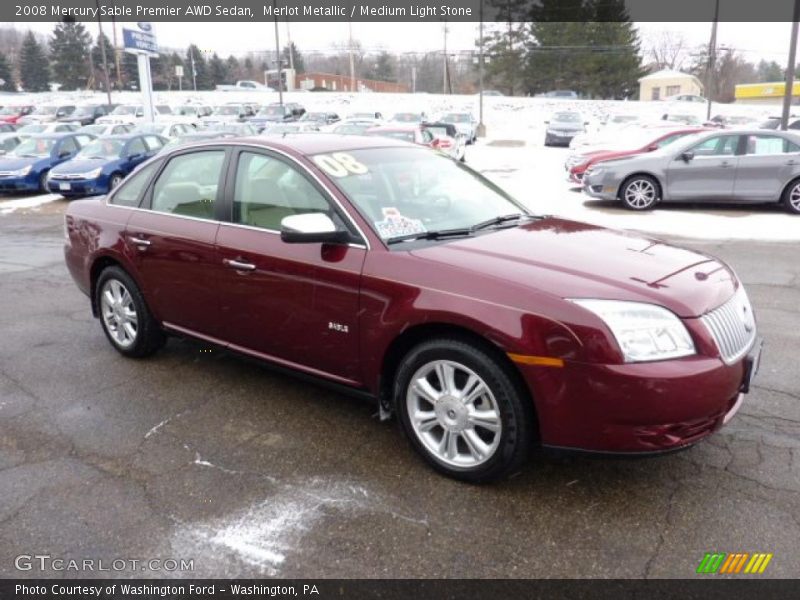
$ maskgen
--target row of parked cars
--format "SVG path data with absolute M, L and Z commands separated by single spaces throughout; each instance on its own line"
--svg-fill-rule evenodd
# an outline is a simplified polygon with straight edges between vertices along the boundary
M 380 111 L 351 113 L 343 117 L 332 111 L 309 112 L 297 103 L 271 104 L 260 107 L 254 104 L 234 102 L 215 107 L 192 103 L 175 107 L 155 105 L 155 122 L 145 122 L 143 105 L 112 105 L 94 104 L 3 107 L 0 113 L 0 193 L 52 192 L 71 197 L 105 194 L 114 188 L 143 161 L 166 149 L 179 145 L 222 138 L 261 135 L 271 136 L 312 132 L 326 132 L 343 135 L 383 136 L 434 148 L 460 161 L 465 161 L 466 146 L 476 140 L 476 121 L 471 114 L 454 112 L 431 119 L 423 112 L 403 112 L 386 119 Z

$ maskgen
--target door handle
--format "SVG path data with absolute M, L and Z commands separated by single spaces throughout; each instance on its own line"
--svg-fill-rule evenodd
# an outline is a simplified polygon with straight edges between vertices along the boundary
M 732 166 L 732 164 L 728 161 L 722 161 L 720 164 L 720 166 L 724 168 L 728 168 Z
M 151 245 L 151 242 L 148 240 L 136 237 L 131 236 L 129 239 L 132 243 L 138 246 L 146 247 Z
M 788 160 L 785 164 L 789 166 L 797 165 L 798 163 L 797 161 L 793 160 Z
M 239 270 L 252 271 L 256 269 L 256 265 L 232 259 L 223 259 L 223 264 L 232 268 Z

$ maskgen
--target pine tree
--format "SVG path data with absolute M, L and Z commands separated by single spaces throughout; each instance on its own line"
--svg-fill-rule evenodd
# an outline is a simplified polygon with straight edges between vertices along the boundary
M 218 55 L 217 53 L 214 53 L 208 63 L 209 82 L 212 87 L 226 82 L 227 76 L 227 71 L 225 63 Z
M 2 53 L 0 53 L 0 80 L 3 80 L 0 84 L 0 91 L 11 92 L 16 91 L 16 86 L 14 82 L 12 73 L 6 56 Z
M 196 84 L 198 90 L 204 90 L 213 89 L 209 72 L 208 66 L 202 52 L 196 45 L 192 44 L 187 50 L 186 63 L 188 70 L 187 77 L 190 84 L 186 87 L 191 89 L 192 81 L 192 65 L 194 65 Z
M 89 56 L 91 44 L 91 37 L 81 22 L 68 21 L 59 23 L 55 26 L 50 43 L 53 73 L 60 83 L 62 90 L 73 90 L 87 87 L 90 73 L 89 64 Z
M 91 50 L 93 63 L 95 67 L 96 77 L 99 87 L 104 90 L 105 82 L 103 56 L 101 45 L 105 47 L 105 54 L 107 63 L 109 82 L 112 87 L 112 89 L 117 78 L 114 49 L 107 36 L 104 33 L 98 36 L 98 40 Z
M 291 47 L 293 65 L 296 73 L 300 74 L 305 72 L 305 68 L 304 57 L 293 41 L 291 44 L 284 47 L 283 52 L 284 61 L 286 65 L 290 64 L 289 58 L 290 54 L 290 49 Z
M 239 60 L 235 56 L 231 55 L 226 59 L 225 65 L 227 74 L 225 83 L 233 83 L 239 79 L 245 79 L 241 77 Z
M 584 91 L 589 96 L 620 99 L 632 97 L 638 89 L 638 79 L 644 74 L 641 63 L 638 33 L 629 17 L 624 0 L 596 0 L 590 4 L 592 22 L 588 26 L 588 42 L 591 47 L 591 55 L 588 59 L 589 73 Z
M 37 41 L 32 32 L 29 31 L 26 36 L 23 42 L 20 53 L 19 65 L 20 81 L 23 89 L 27 92 L 34 92 L 49 91 L 50 70 L 48 58 L 43 47 Z

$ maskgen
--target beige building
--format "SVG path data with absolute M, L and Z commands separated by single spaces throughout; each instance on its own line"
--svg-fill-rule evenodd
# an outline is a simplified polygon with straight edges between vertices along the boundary
M 639 79 L 640 87 L 640 101 L 655 101 L 681 94 L 703 96 L 703 86 L 699 79 L 693 75 L 674 70 L 660 70 Z

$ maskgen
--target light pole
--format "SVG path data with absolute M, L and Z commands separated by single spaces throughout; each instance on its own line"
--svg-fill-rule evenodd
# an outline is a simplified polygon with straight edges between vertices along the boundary
M 789 62 L 786 73 L 786 85 L 784 94 L 782 115 L 781 122 L 781 129 L 786 130 L 788 126 L 788 122 L 790 113 L 790 108 L 793 94 L 794 74 L 796 63 L 796 50 L 798 34 L 798 23 L 800 20 L 800 0 L 795 0 L 789 52 Z
M 355 72 L 354 63 L 353 45 L 352 26 L 352 21 L 348 21 L 348 26 L 349 40 L 348 44 L 349 58 L 350 82 L 350 91 L 353 92 L 357 91 L 356 88 Z
M 275 6 L 277 1 L 273 0 L 273 7 L 275 16 L 274 21 L 275 38 L 278 81 L 279 103 L 283 107 L 283 89 L 282 62 L 280 52 L 279 30 L 276 7 Z
M 479 26 L 479 121 L 476 133 L 476 137 L 485 137 L 486 133 L 486 127 L 483 120 L 483 103 L 484 81 L 484 42 L 483 29 L 484 31 L 483 14 L 484 2 L 481 0 L 479 10 L 479 17 L 480 21 Z
M 707 112 L 706 121 L 710 120 L 711 116 L 712 102 L 712 88 L 714 81 L 713 69 L 715 68 L 717 28 L 719 15 L 719 7 L 720 1 L 716 0 L 714 18 L 712 25 L 711 37 L 709 45 L 709 53 L 707 69 L 706 84 L 707 108 Z
M 106 50 L 106 39 L 103 33 L 100 17 L 99 0 L 96 0 L 97 12 L 97 18 L 99 35 L 98 38 L 101 49 L 101 55 L 103 64 L 104 78 L 107 96 L 108 104 L 110 107 L 111 103 L 110 83 L 108 71 L 108 66 Z

